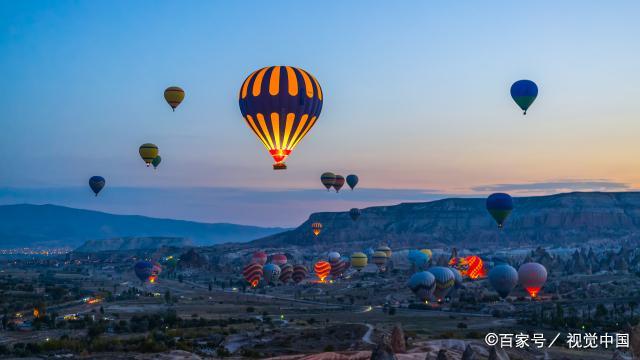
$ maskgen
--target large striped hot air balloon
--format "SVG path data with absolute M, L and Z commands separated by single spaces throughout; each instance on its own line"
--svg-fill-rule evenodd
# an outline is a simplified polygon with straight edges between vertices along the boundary
M 258 263 L 262 265 L 266 264 L 268 256 L 265 252 L 261 251 L 257 252 L 255 252 L 252 257 L 252 262 L 254 262 Z
M 239 94 L 239 104 L 242 115 L 251 129 L 267 149 L 274 160 L 273 169 L 286 169 L 285 161 L 295 147 L 316 123 L 321 112 L 323 100 L 323 94 L 318 82 L 313 76 L 301 69 L 288 66 L 271 66 L 255 71 L 246 78 L 241 87 Z
M 450 268 L 454 268 L 460 272 L 460 273 L 463 277 L 467 277 L 468 275 L 468 265 L 467 261 L 465 257 L 454 257 L 449 260 L 448 265 Z
M 484 263 L 480 257 L 476 255 L 471 255 L 464 258 L 468 266 L 467 275 L 470 279 L 478 279 L 486 276 L 486 271 L 484 265 Z
M 546 282 L 547 278 L 547 272 L 546 268 L 542 265 L 538 263 L 524 263 L 518 270 L 518 277 L 519 281 L 522 286 L 529 294 L 532 298 L 536 298 L 542 288 Z
M 525 116 L 528 109 L 537 97 L 538 93 L 538 87 L 533 81 L 529 80 L 519 80 L 512 84 L 510 91 L 512 98 L 523 111 Z
M 343 186 L 345 182 L 345 178 L 341 175 L 336 175 L 335 178 L 335 180 L 333 184 L 333 187 L 338 193 L 340 190 Z
M 271 262 L 276 265 L 281 266 L 287 263 L 287 259 L 286 255 L 282 254 L 274 254 L 272 257 Z
M 320 282 L 323 282 L 330 273 L 331 269 L 331 266 L 329 262 L 325 261 L 319 261 L 315 263 L 314 267 L 314 271 Z
M 157 145 L 150 143 L 145 143 L 139 147 L 139 153 L 144 162 L 145 162 L 147 167 L 149 167 L 152 162 L 158 155 L 159 150 Z
M 308 270 L 306 266 L 300 264 L 293 266 L 293 271 L 292 278 L 295 283 L 299 283 L 305 279 L 308 275 Z
M 103 189 L 106 183 L 105 179 L 101 176 L 92 176 L 89 180 L 89 185 L 91 189 L 94 193 L 97 198 L 99 192 Z
M 172 86 L 167 88 L 164 92 L 164 97 L 167 103 L 169 104 L 173 111 L 177 108 L 184 99 L 185 93 L 183 89 L 176 86 Z
M 244 267 L 242 272 L 243 276 L 248 283 L 253 287 L 257 286 L 263 274 L 263 267 L 260 263 L 252 262 Z
M 379 270 L 382 271 L 384 270 L 387 263 L 388 257 L 386 253 L 382 251 L 375 251 L 372 257 L 372 262 L 377 266 L 378 266 Z
M 321 175 L 321 181 L 322 183 L 326 188 L 328 192 L 332 187 L 335 182 L 336 176 L 334 173 L 330 172 L 326 172 Z
M 293 273 L 293 267 L 291 264 L 287 263 L 281 266 L 281 272 L 279 278 L 280 281 L 284 284 L 285 284 L 291 280 Z
M 494 193 L 489 196 L 486 201 L 486 206 L 487 210 L 494 219 L 500 229 L 503 228 L 505 221 L 512 211 L 514 207 L 513 200 L 509 194 L 503 193 Z
M 449 268 L 445 267 L 441 267 L 432 267 L 427 270 L 429 272 L 435 277 L 436 287 L 434 292 L 434 296 L 439 300 L 437 301 L 442 301 L 449 293 L 455 284 L 455 275 Z
M 278 265 L 271 263 L 264 265 L 263 270 L 263 277 L 265 281 L 266 284 L 275 283 L 279 278 L 281 271 L 280 267 Z
M 367 266 L 368 262 L 368 258 L 367 255 L 361 252 L 354 252 L 351 256 L 350 260 L 351 264 L 352 267 L 358 271 L 362 270 L 363 268 Z
M 436 283 L 434 275 L 426 271 L 421 271 L 413 274 L 408 281 L 407 285 L 412 292 L 422 301 L 428 301 L 432 295 L 436 287 Z
M 332 252 L 328 254 L 328 256 L 329 262 L 331 266 L 331 269 L 330 274 L 334 279 L 340 277 L 343 273 L 344 272 L 346 263 L 341 258 L 339 253 L 335 252 Z
M 518 283 L 518 272 L 511 266 L 507 264 L 501 264 L 494 267 L 490 270 L 488 275 L 489 281 L 492 286 L 498 293 L 501 298 L 506 298 L 513 289 Z
M 317 222 L 311 224 L 312 230 L 314 235 L 317 236 L 320 234 L 323 227 L 323 226 L 321 223 Z

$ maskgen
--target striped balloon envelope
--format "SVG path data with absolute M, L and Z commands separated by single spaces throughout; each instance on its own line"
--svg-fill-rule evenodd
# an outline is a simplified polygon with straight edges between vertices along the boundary
M 246 281 L 253 287 L 257 286 L 263 274 L 263 267 L 261 264 L 253 262 L 245 266 L 242 273 Z
M 375 251 L 372 257 L 372 262 L 376 265 L 377 265 L 380 270 L 384 269 L 387 263 L 388 258 L 385 252 L 381 251 Z
M 242 84 L 239 94 L 239 105 L 241 113 L 250 128 L 267 149 L 275 162 L 273 169 L 286 169 L 285 161 L 294 149 L 316 123 L 322 109 L 323 95 L 320 85 L 314 77 L 304 70 L 289 66 L 272 66 L 262 68 L 250 74 Z
M 362 252 L 354 252 L 351 256 L 351 266 L 358 271 L 362 270 L 365 266 L 366 267 L 368 263 L 368 259 L 367 255 Z
M 324 226 L 320 223 L 318 222 L 314 222 L 316 223 L 312 223 L 311 227 L 314 235 L 317 236 L 320 234 L 323 227 Z
M 293 271 L 292 278 L 295 283 L 299 283 L 305 279 L 308 275 L 308 270 L 306 266 L 300 264 L 293 266 Z
M 164 92 L 164 97 L 168 104 L 169 104 L 173 111 L 177 108 L 184 99 L 185 93 L 183 89 L 176 86 L 172 86 L 167 88 Z
M 285 284 L 291 280 L 293 273 L 293 267 L 292 265 L 287 263 L 281 266 L 281 271 L 279 279 L 281 282 Z
M 145 143 L 139 147 L 139 154 L 145 163 L 148 168 L 152 162 L 158 155 L 159 149 L 157 145 L 150 143 Z
M 331 269 L 331 266 L 329 262 L 325 261 L 319 261 L 315 263 L 314 267 L 314 271 L 320 282 L 324 282 L 326 278 L 330 273 Z
M 339 258 L 332 261 L 330 261 L 331 268 L 330 275 L 335 279 L 339 277 L 343 274 L 345 270 L 346 264 L 341 258 Z
M 449 268 L 445 267 L 441 267 L 432 267 L 427 270 L 429 272 L 435 277 L 436 287 L 434 292 L 434 296 L 440 301 L 446 297 L 454 286 L 455 284 L 455 275 Z
M 408 282 L 407 285 L 414 294 L 422 301 L 427 301 L 432 295 L 434 291 L 436 286 L 435 278 L 432 273 L 425 271 L 413 273 Z
M 326 188 L 328 192 L 332 187 L 335 182 L 336 178 L 335 174 L 331 172 L 326 172 L 321 175 L 321 181 L 322 183 Z
M 483 261 L 478 255 L 472 255 L 465 258 L 468 268 L 467 272 L 467 276 L 471 279 L 477 279 L 481 278 L 486 277 L 486 270 Z
M 380 251 L 385 253 L 387 257 L 387 258 L 391 258 L 392 254 L 392 251 L 390 247 L 385 245 L 381 246 L 379 246 L 376 250 L 376 251 Z
M 338 193 L 343 186 L 345 182 L 345 178 L 341 175 L 336 175 L 335 178 L 335 180 L 332 186 L 336 191 Z

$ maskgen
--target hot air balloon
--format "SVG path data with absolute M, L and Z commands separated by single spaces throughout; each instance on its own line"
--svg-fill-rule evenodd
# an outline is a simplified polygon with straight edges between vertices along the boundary
M 333 184 L 333 187 L 338 193 L 341 188 L 342 188 L 345 182 L 345 181 L 344 177 L 340 175 L 336 175 L 335 180 Z
M 346 177 L 346 182 L 351 189 L 352 190 L 354 189 L 357 184 L 359 180 L 357 175 L 353 174 L 351 174 Z
M 328 257 L 329 262 L 333 262 L 339 260 L 341 255 L 337 252 L 333 251 L 327 254 L 327 259 Z
M 143 282 L 147 282 L 153 274 L 152 273 L 153 268 L 153 264 L 147 261 L 139 261 L 135 263 L 134 268 L 135 275 Z
M 281 266 L 287 263 L 287 259 L 286 255 L 282 254 L 276 254 L 272 256 L 271 262 L 276 265 Z
M 386 265 L 388 258 L 387 254 L 385 252 L 381 251 L 375 251 L 372 257 L 372 262 L 376 265 L 377 265 L 380 271 L 383 271 Z
M 172 86 L 167 88 L 164 92 L 164 97 L 167 102 L 171 107 L 173 111 L 178 107 L 183 100 L 185 96 L 184 90 L 176 86 Z
M 311 224 L 313 232 L 313 233 L 316 237 L 317 236 L 320 234 L 323 227 L 321 223 L 317 222 Z
M 486 272 L 483 261 L 478 255 L 472 255 L 465 258 L 468 267 L 467 274 L 468 277 L 474 280 L 486 276 Z
M 331 267 L 330 275 L 335 279 L 341 276 L 345 270 L 346 263 L 341 258 L 339 253 L 335 252 L 330 252 L 328 255 L 329 262 Z
M 387 258 L 391 258 L 392 254 L 392 251 L 390 247 L 385 245 L 384 245 L 377 247 L 376 251 L 380 251 L 385 253 L 387 257 Z
M 271 263 L 264 265 L 263 270 L 263 277 L 264 279 L 266 284 L 275 283 L 276 280 L 278 280 L 281 272 L 281 270 L 279 266 L 275 264 Z
M 462 275 L 457 269 L 453 268 L 449 268 L 449 269 L 454 275 L 454 288 L 457 288 L 455 289 L 462 287 L 463 281 L 463 277 Z
M 139 154 L 146 164 L 147 167 L 149 167 L 151 163 L 158 155 L 159 150 L 157 146 L 155 144 L 149 143 L 145 143 L 139 147 Z
M 538 87 L 533 81 L 529 80 L 519 80 L 512 84 L 510 91 L 512 98 L 523 111 L 526 116 L 527 111 L 530 106 L 534 101 L 538 94 Z
M 468 276 L 468 269 L 469 269 L 467 261 L 465 257 L 454 257 L 449 260 L 448 265 L 450 268 L 454 268 L 460 272 L 460 274 L 464 277 Z
M 431 260 L 432 256 L 432 251 L 429 249 L 421 249 L 420 252 L 423 253 L 428 256 L 428 258 L 427 262 Z
M 149 277 L 149 281 L 150 283 L 154 283 L 156 282 L 158 278 L 160 273 L 162 272 L 162 268 L 161 267 L 158 263 L 154 263 L 151 272 L 152 273 L 151 276 Z
M 368 259 L 367 255 L 361 252 L 354 252 L 351 256 L 351 266 L 358 271 L 362 270 L 363 268 L 367 266 L 368 260 Z
M 291 280 L 294 270 L 293 266 L 291 264 L 287 263 L 281 266 L 281 272 L 279 278 L 280 281 L 284 284 L 285 284 Z
M 292 278 L 295 283 L 299 283 L 303 280 L 308 276 L 308 269 L 303 265 L 298 264 L 293 267 L 293 271 Z
M 488 211 L 495 220 L 499 228 L 503 227 L 504 223 L 514 207 L 513 200 L 509 194 L 503 193 L 494 193 L 489 196 L 486 201 L 486 207 Z
M 547 278 L 547 272 L 546 268 L 542 265 L 538 263 L 524 263 L 518 270 L 518 277 L 519 281 L 522 286 L 529 294 L 532 298 L 536 298 L 539 292 L 542 288 L 546 282 Z
M 441 267 L 432 267 L 427 270 L 429 272 L 435 277 L 436 287 L 434 292 L 434 296 L 440 301 L 445 298 L 454 286 L 455 284 L 455 276 L 449 268 L 445 267 Z
M 416 269 L 420 269 L 424 267 L 428 262 L 429 259 L 427 255 L 417 250 L 410 250 L 407 256 L 409 261 Z
M 357 208 L 352 208 L 351 210 L 350 208 L 349 214 L 352 220 L 355 221 L 359 218 L 361 214 L 361 210 Z
M 260 279 L 263 275 L 263 268 L 262 264 L 256 262 L 252 262 L 244 267 L 242 274 L 245 279 L 251 286 L 255 288 L 259 283 Z
M 375 252 L 375 250 L 373 248 L 369 247 L 368 248 L 364 250 L 364 252 L 368 257 L 372 257 Z
M 321 282 L 323 282 L 330 273 L 331 269 L 331 266 L 329 262 L 325 261 L 319 261 L 315 263 L 314 268 L 316 275 L 320 281 Z
M 260 252 L 255 252 L 252 257 L 252 262 L 258 263 L 261 265 L 262 265 L 266 264 L 268 256 L 267 255 L 265 252 L 259 251 Z
M 511 266 L 506 264 L 502 264 L 496 266 L 490 270 L 488 275 L 489 281 L 494 289 L 496 290 L 501 298 L 506 298 L 513 289 L 518 283 L 518 272 Z
M 89 180 L 89 185 L 91 189 L 95 194 L 96 198 L 98 194 L 104 187 L 106 182 L 104 178 L 100 176 L 92 176 Z
M 154 169 L 157 169 L 162 160 L 160 155 L 158 155 L 152 160 L 151 164 L 153 165 Z
M 330 172 L 326 172 L 321 175 L 321 181 L 322 183 L 326 188 L 328 192 L 331 189 L 334 184 L 336 179 L 336 175 L 334 173 Z
M 421 271 L 413 274 L 408 281 L 407 285 L 412 292 L 422 301 L 428 301 L 432 295 L 436 287 L 436 283 L 434 275 L 426 271 Z
M 239 95 L 239 104 L 242 115 L 251 129 L 267 149 L 274 160 L 273 169 L 286 169 L 285 161 L 295 147 L 314 125 L 318 119 L 322 108 L 323 94 L 318 82 L 313 76 L 301 69 L 288 66 L 273 66 L 263 68 L 254 72 L 248 76 L 241 87 Z

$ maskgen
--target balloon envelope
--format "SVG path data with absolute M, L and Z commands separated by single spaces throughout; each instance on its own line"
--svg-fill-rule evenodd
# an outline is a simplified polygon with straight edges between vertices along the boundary
M 285 284 L 291 280 L 293 273 L 293 266 L 288 263 L 281 266 L 281 273 L 279 279 L 282 283 L 286 283 Z
M 173 111 L 177 108 L 184 99 L 185 93 L 182 88 L 176 86 L 172 86 L 167 88 L 164 92 L 164 97 L 168 104 L 169 104 Z
M 239 106 L 243 117 L 250 128 L 267 149 L 274 160 L 274 169 L 286 169 L 285 161 L 296 146 L 316 123 L 322 109 L 323 97 L 322 91 L 318 82 L 314 77 L 304 70 L 288 66 L 270 66 L 258 70 L 250 74 L 242 84 L 239 94 Z
M 436 283 L 434 275 L 426 271 L 421 271 L 413 274 L 408 281 L 407 285 L 412 292 L 422 301 L 427 301 L 432 295 L 436 287 Z
M 537 297 L 538 294 L 546 282 L 547 278 L 547 272 L 546 268 L 542 265 L 538 263 L 524 263 L 518 270 L 518 277 L 519 281 L 522 286 L 529 294 L 533 298 Z
M 252 287 L 256 287 L 259 283 L 260 278 L 263 276 L 263 267 L 260 263 L 252 262 L 244 267 L 242 274 L 245 279 Z
M 252 257 L 252 262 L 258 263 L 262 265 L 266 264 L 267 260 L 268 257 L 266 253 L 262 251 L 258 251 L 260 252 L 255 252 Z
M 106 183 L 105 179 L 103 177 L 99 176 L 92 176 L 89 180 L 89 185 L 91 189 L 95 194 L 95 196 L 97 196 L 99 192 L 103 189 Z
M 293 271 L 292 278 L 295 283 L 299 283 L 303 280 L 308 276 L 308 270 L 306 266 L 298 264 L 293 267 Z
M 267 264 L 263 267 L 263 277 L 264 279 L 267 284 L 271 283 L 275 283 L 276 280 L 278 280 L 281 272 L 281 270 L 279 266 L 275 264 L 271 263 Z
M 349 210 L 349 215 L 353 221 L 355 221 L 359 218 L 361 214 L 361 210 L 357 208 L 353 208 Z
M 149 281 L 150 277 L 154 274 L 152 274 L 153 268 L 153 264 L 147 261 L 138 261 L 134 266 L 134 270 L 135 274 L 138 278 L 139 279 L 144 282 Z
M 368 263 L 368 259 L 367 255 L 361 252 L 354 252 L 351 256 L 350 260 L 351 262 L 351 266 L 357 270 L 361 270 L 365 267 L 366 267 Z
M 331 266 L 329 262 L 325 261 L 318 261 L 314 266 L 314 270 L 316 274 L 316 275 L 321 282 L 323 282 L 330 273 L 331 269 Z
M 431 273 L 435 278 L 436 283 L 436 287 L 434 292 L 434 296 L 439 300 L 444 299 L 455 285 L 455 275 L 449 268 L 445 267 L 430 267 L 427 271 Z
M 152 164 L 155 170 L 158 167 L 162 160 L 160 155 L 158 155 L 152 160 Z
M 333 187 L 336 191 L 337 193 L 342 188 L 345 182 L 345 181 L 344 177 L 340 175 L 336 175 L 335 182 L 334 180 Z
M 346 182 L 351 189 L 352 190 L 355 188 L 359 180 L 357 175 L 353 174 L 351 174 L 346 177 Z
M 334 184 L 336 179 L 336 175 L 334 173 L 330 172 L 326 172 L 321 175 L 321 181 L 322 183 L 326 188 L 329 191 Z
M 155 144 L 149 143 L 145 143 L 139 147 L 139 153 L 141 157 L 148 167 L 151 163 L 158 155 L 159 150 L 157 146 Z
M 312 223 L 311 227 L 314 235 L 317 236 L 320 234 L 323 227 L 321 223 L 317 222 L 316 223 Z
M 282 254 L 276 254 L 272 256 L 272 258 L 271 262 L 279 266 L 283 265 L 287 263 L 287 259 L 286 255 Z
M 490 270 L 488 275 L 489 281 L 492 286 L 498 293 L 501 298 L 506 298 L 513 289 L 518 283 L 518 272 L 511 266 L 507 264 L 503 264 L 496 266 Z
M 513 200 L 511 196 L 505 193 L 494 193 L 489 196 L 486 201 L 486 206 L 487 210 L 497 223 L 499 228 L 503 227 L 506 220 L 512 211 L 514 207 Z
M 533 81 L 529 80 L 519 80 L 512 84 L 510 91 L 512 97 L 519 107 L 523 110 L 525 114 L 538 95 L 538 87 Z

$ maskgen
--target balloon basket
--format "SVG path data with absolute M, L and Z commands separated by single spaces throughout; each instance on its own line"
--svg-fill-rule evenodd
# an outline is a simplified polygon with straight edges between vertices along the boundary
M 275 163 L 277 164 L 273 164 L 273 170 L 286 170 L 287 168 L 286 164 L 282 163 Z

